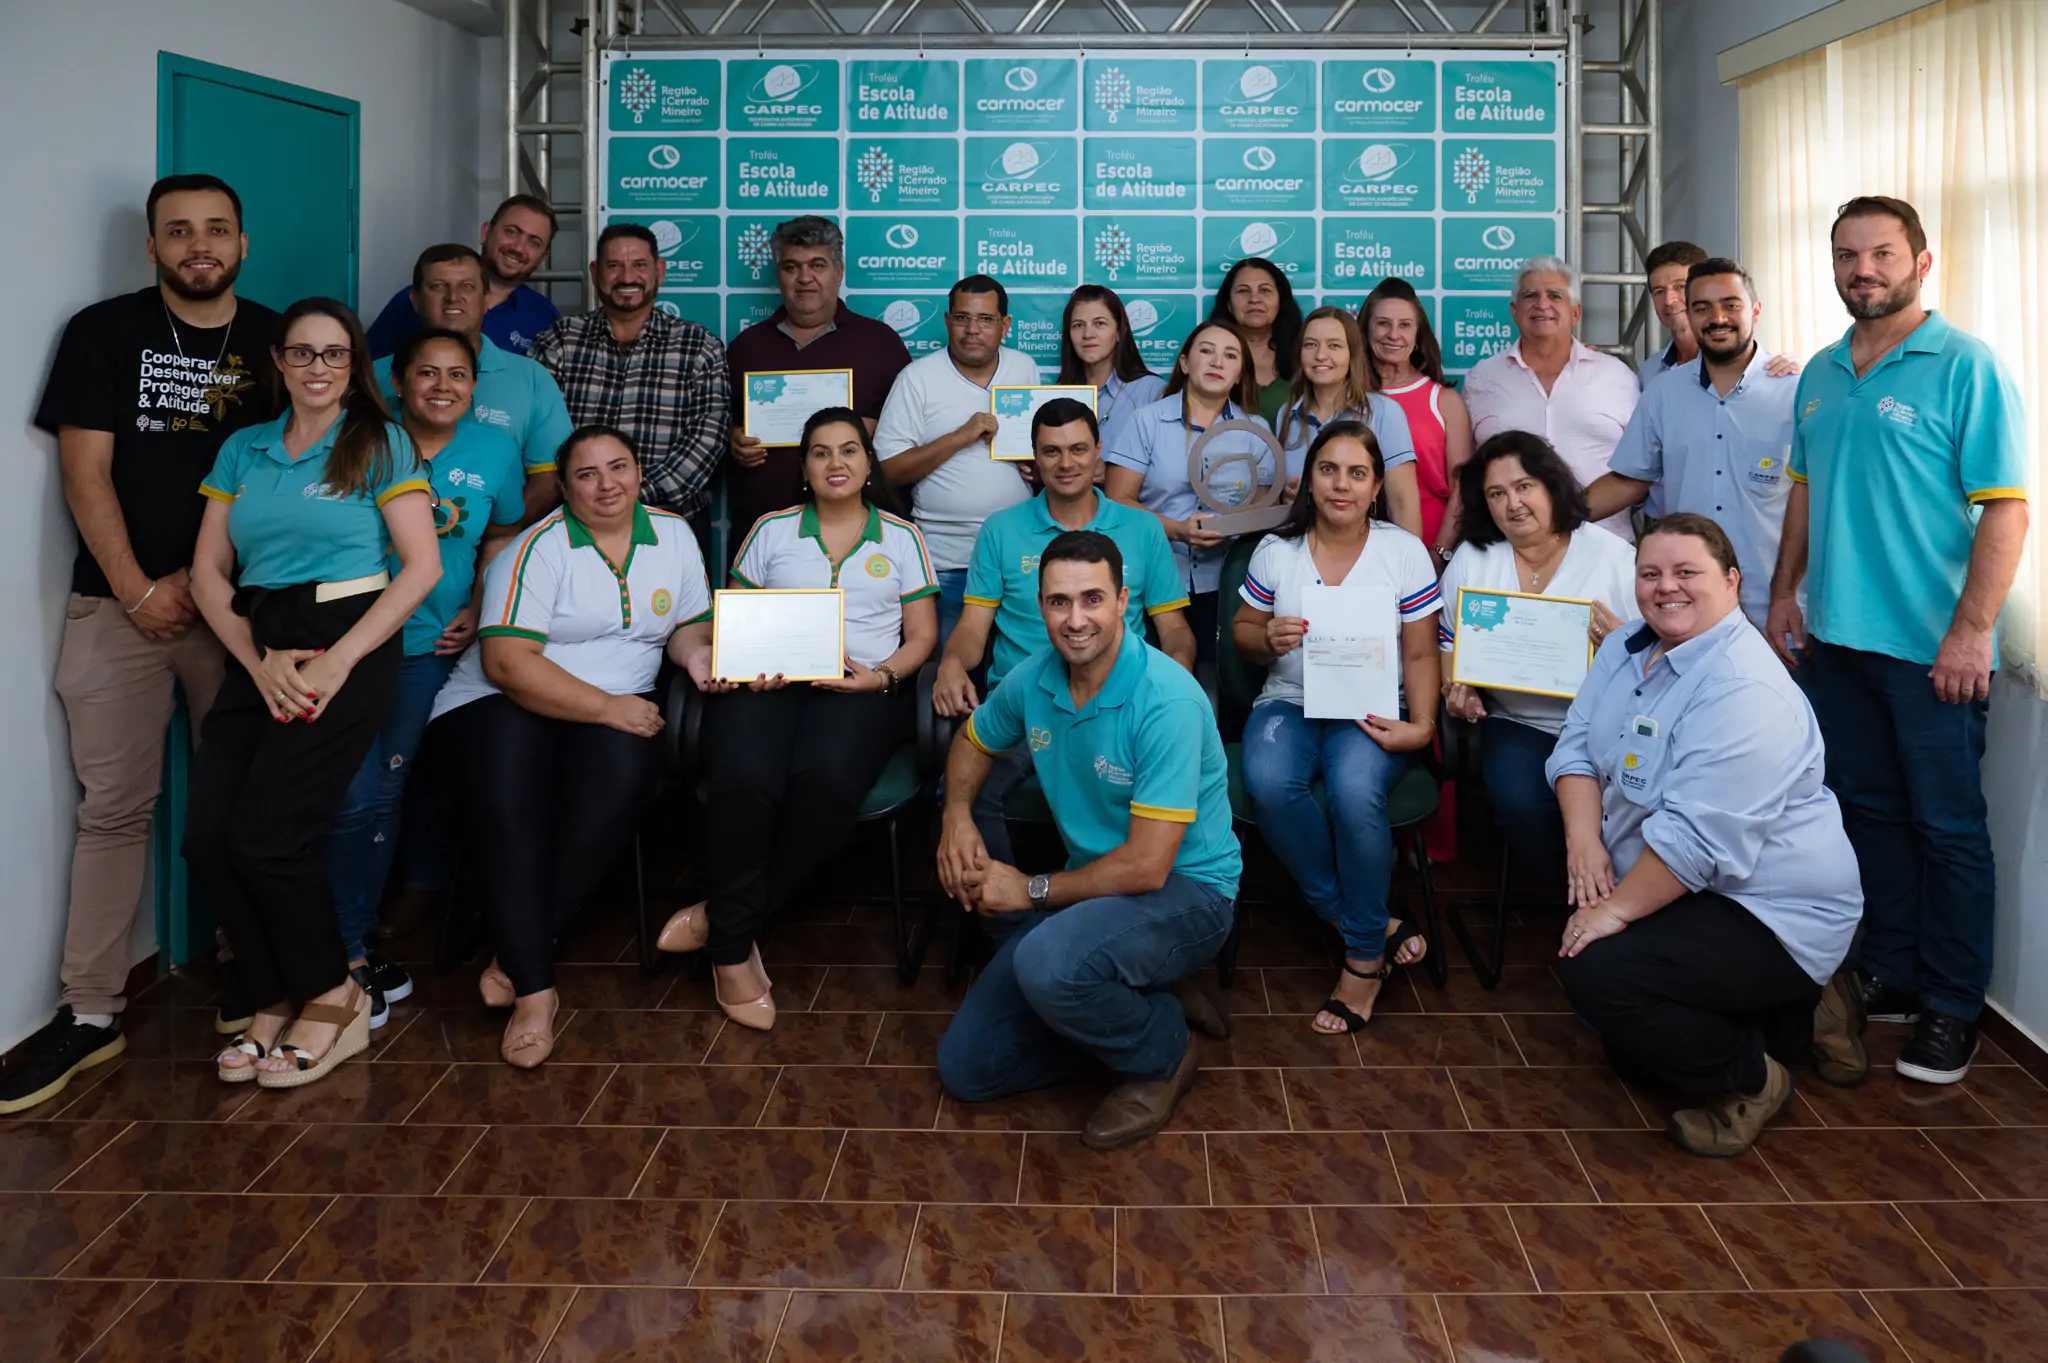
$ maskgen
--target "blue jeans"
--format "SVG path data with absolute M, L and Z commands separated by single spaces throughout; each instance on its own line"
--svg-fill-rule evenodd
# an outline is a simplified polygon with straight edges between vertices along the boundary
M 343 943 L 351 962 L 364 955 L 396 848 L 405 787 L 426 728 L 433 701 L 458 660 L 430 654 L 405 657 L 399 672 L 397 689 L 389 715 L 356 773 L 324 839 L 324 857 Z
M 937 625 L 937 648 L 942 650 L 952 631 L 963 614 L 967 571 L 963 570 L 937 570 L 935 576 L 940 590 L 936 603 Z
M 1285 866 L 1316 915 L 1338 927 L 1350 960 L 1372 960 L 1384 955 L 1394 851 L 1387 813 L 1387 795 L 1407 768 L 1407 758 L 1387 752 L 1350 720 L 1308 720 L 1300 706 L 1283 700 L 1256 704 L 1245 726 L 1242 753 L 1243 780 L 1262 836 Z M 1310 793 L 1317 777 L 1322 778 L 1330 805 L 1327 816 Z
M 1216 888 L 1173 873 L 1162 888 L 1148 894 L 1087 900 L 1058 911 L 991 915 L 983 921 L 998 943 L 994 957 L 976 980 L 938 1044 L 938 1069 L 946 1091 L 961 1101 L 984 1101 L 1049 1085 L 1092 1068 L 1098 1062 L 1126 1078 L 1155 1079 L 1171 1075 L 1190 1043 L 1185 1015 L 1169 988 L 1210 960 L 1229 936 L 1234 903 Z
M 1966 1020 L 1978 1017 L 1991 971 L 1994 915 L 1994 863 L 1980 772 L 1988 713 L 1988 702 L 1943 703 L 1935 696 L 1926 665 L 1816 641 L 1801 667 L 1826 746 L 1826 779 L 1841 803 L 1844 825 L 1859 861 L 1865 904 L 1860 966 L 1881 983 L 1917 993 L 1926 1008 Z
M 1566 856 L 1564 827 L 1554 788 L 1544 773 L 1558 737 L 1553 734 L 1509 719 L 1490 716 L 1482 721 L 1481 768 L 1485 785 L 1510 854 L 1537 879 L 1544 894 L 1562 897 L 1565 887 Z

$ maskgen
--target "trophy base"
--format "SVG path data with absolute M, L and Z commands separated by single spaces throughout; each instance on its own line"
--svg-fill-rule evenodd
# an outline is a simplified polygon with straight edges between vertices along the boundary
M 1204 510 L 1197 513 L 1204 527 L 1225 535 L 1234 537 L 1272 530 L 1286 521 L 1290 513 L 1290 507 L 1284 504 L 1269 507 L 1219 512 Z

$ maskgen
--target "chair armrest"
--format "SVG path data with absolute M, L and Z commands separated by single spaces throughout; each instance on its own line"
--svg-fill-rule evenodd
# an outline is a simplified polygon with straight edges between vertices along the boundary
M 685 670 L 678 668 L 672 674 L 663 699 L 664 731 L 668 776 L 679 784 L 691 782 L 699 769 L 701 729 L 707 697 L 697 687 Z
M 1480 773 L 1480 750 L 1483 742 L 1480 726 L 1452 716 L 1446 711 L 1440 711 L 1439 736 L 1441 747 L 1441 780 L 1478 780 Z
M 932 705 L 938 667 L 935 655 L 923 664 L 916 675 L 913 699 L 914 709 L 914 733 L 917 767 L 921 776 L 934 777 L 942 773 L 958 722 L 952 717 L 939 715 Z

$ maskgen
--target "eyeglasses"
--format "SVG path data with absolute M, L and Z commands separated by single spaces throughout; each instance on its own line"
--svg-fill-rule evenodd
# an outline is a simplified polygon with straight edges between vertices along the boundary
M 285 364 L 294 368 L 304 368 L 310 366 L 317 357 L 329 367 L 337 369 L 348 366 L 352 359 L 352 349 L 345 347 L 330 347 L 318 350 L 304 345 L 285 346 L 281 352 Z
M 946 314 L 949 321 L 966 331 L 998 329 L 1003 321 L 1002 317 L 995 315 L 970 313 L 959 311 L 953 311 Z

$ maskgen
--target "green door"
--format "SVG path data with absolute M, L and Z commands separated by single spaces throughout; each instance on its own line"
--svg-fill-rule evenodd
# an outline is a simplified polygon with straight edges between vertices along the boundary
M 237 294 L 281 311 L 300 298 L 318 295 L 357 305 L 359 110 L 358 102 L 166 52 L 159 52 L 158 174 L 205 173 L 220 177 L 238 193 L 250 246 L 236 285 Z M 168 733 L 164 780 L 154 831 L 156 936 L 165 966 L 213 957 L 213 914 L 189 896 L 186 867 L 180 855 L 191 734 L 181 702 Z
M 280 311 L 301 297 L 320 295 L 357 305 L 358 102 L 165 52 L 159 54 L 159 174 L 210 173 L 228 182 L 242 198 L 249 253 L 237 284 L 237 293 Z

